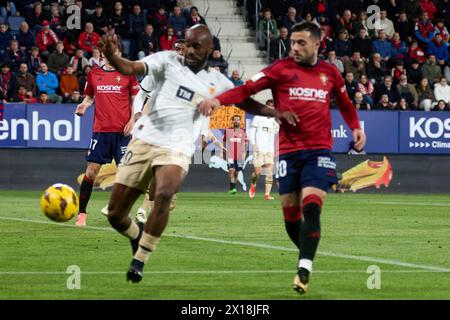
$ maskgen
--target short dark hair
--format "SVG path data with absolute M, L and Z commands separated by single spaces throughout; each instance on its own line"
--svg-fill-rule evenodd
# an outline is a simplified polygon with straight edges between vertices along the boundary
M 240 119 L 241 119 L 241 116 L 238 114 L 236 114 L 231 117 L 232 120 L 236 117 Z
M 312 22 L 307 21 L 303 21 L 292 26 L 291 31 L 291 33 L 298 32 L 306 31 L 310 32 L 312 38 L 321 39 L 321 31 L 320 27 L 316 24 Z
M 269 99 L 266 101 L 266 105 L 270 104 L 274 104 L 274 100 L 273 99 Z

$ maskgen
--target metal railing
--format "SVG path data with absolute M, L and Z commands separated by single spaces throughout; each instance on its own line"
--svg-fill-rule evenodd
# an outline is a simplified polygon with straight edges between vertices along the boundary
M 205 21 L 206 19 L 206 18 L 210 9 L 210 4 L 209 0 L 204 0 L 204 2 L 206 9 L 204 15 Z
M 215 35 L 218 39 L 220 34 L 220 33 L 222 29 L 221 23 L 218 17 L 217 16 L 214 20 L 214 21 L 218 26 L 218 27 L 217 31 Z
M 226 60 L 230 60 L 229 59 L 233 51 L 233 47 L 232 42 L 228 37 L 226 40 L 226 47 L 227 51 L 226 56 Z

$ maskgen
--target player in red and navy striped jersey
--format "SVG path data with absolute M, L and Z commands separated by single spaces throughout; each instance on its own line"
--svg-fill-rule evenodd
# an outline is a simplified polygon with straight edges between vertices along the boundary
M 262 105 L 249 97 L 263 89 L 271 89 L 278 113 L 295 112 L 297 124 L 293 125 L 285 122 L 281 122 L 279 134 L 279 158 L 277 162 L 277 177 L 279 181 L 279 190 L 287 233 L 300 252 L 298 271 L 294 281 L 294 289 L 300 293 L 306 293 L 313 261 L 320 240 L 320 215 L 323 202 L 329 187 L 337 182 L 335 158 L 331 155 L 332 144 L 330 106 L 330 96 L 334 95 L 341 113 L 348 126 L 351 128 L 356 150 L 363 150 L 366 138 L 360 127 L 356 111 L 347 94 L 343 79 L 338 70 L 334 65 L 318 60 L 321 32 L 315 23 L 303 22 L 293 26 L 291 30 L 291 51 L 292 57 L 279 60 L 261 71 L 244 85 L 225 92 L 214 99 L 206 100 L 199 104 L 199 110 L 205 115 L 221 105 L 239 104 L 249 112 L 255 113 Z
M 85 89 L 85 97 L 82 103 L 77 106 L 75 113 L 80 116 L 83 116 L 87 108 L 95 101 L 94 125 L 93 134 L 86 159 L 88 161 L 86 172 L 80 187 L 80 201 L 79 212 L 76 223 L 77 226 L 86 226 L 86 210 L 93 188 L 93 183 L 102 165 L 111 162 L 114 158 L 117 166 L 125 153 L 127 145 L 131 139 L 131 130 L 134 124 L 133 105 L 133 100 L 139 90 L 139 84 L 134 76 L 126 76 L 118 72 L 107 62 L 103 67 L 92 69 L 88 76 Z

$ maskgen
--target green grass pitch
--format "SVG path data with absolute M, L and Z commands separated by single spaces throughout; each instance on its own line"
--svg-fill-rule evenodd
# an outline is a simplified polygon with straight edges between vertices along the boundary
M 88 229 L 73 228 L 74 219 L 64 224 L 53 223 L 39 211 L 40 192 L 0 191 L 0 299 L 264 299 L 450 299 L 450 196 L 432 195 L 330 194 L 326 200 L 322 215 L 322 236 L 308 295 L 300 296 L 291 289 L 298 255 L 285 232 L 278 197 L 272 202 L 263 201 L 261 193 L 253 200 L 243 193 L 232 196 L 225 193 L 179 193 L 177 208 L 172 212 L 168 226 L 158 248 L 151 256 L 141 283 L 133 284 L 125 281 L 125 273 L 132 257 L 128 240 L 111 229 L 100 211 L 110 197 L 108 192 L 94 192 L 89 206 Z M 81 289 L 67 289 L 67 268 L 72 265 L 79 265 Z M 367 283 L 373 283 L 367 270 L 373 264 L 380 268 L 380 289 L 369 289 Z

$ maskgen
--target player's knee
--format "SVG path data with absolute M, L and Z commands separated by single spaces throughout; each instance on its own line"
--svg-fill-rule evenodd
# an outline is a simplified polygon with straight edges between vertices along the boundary
M 265 183 L 268 184 L 272 184 L 273 182 L 273 176 L 271 175 L 266 175 L 265 178 Z
M 117 230 L 121 229 L 121 226 L 122 218 L 118 213 L 118 212 L 109 206 L 108 207 L 108 221 L 113 228 Z
M 157 189 L 155 194 L 155 198 L 160 200 L 161 201 L 166 202 L 170 202 L 172 198 L 172 197 L 175 193 L 176 192 L 169 187 L 162 187 Z
M 318 219 L 321 212 L 322 204 L 322 199 L 318 196 L 313 194 L 306 196 L 303 200 L 302 209 L 303 215 L 305 220 L 314 219 Z

